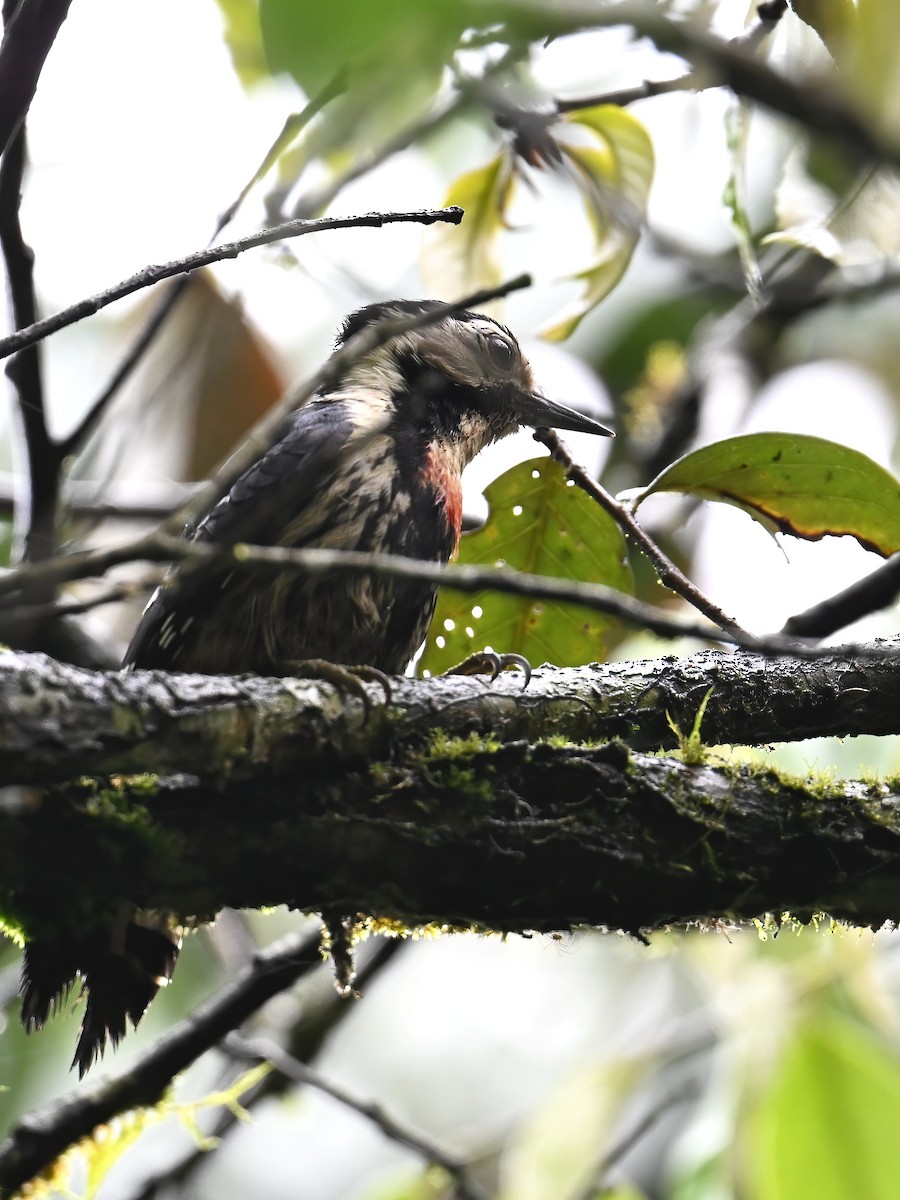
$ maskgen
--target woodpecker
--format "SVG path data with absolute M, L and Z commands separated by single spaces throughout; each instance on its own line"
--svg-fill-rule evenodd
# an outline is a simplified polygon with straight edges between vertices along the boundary
M 522 426 L 551 427 L 612 436 L 602 424 L 546 397 L 536 389 L 531 369 L 509 329 L 477 311 L 456 311 L 394 337 L 347 368 L 336 385 L 317 394 L 287 418 L 273 444 L 241 475 L 224 498 L 184 532 L 187 539 L 225 547 L 240 542 L 283 547 L 316 547 L 390 554 L 446 564 L 456 552 L 462 524 L 462 471 L 481 449 Z M 435 607 L 437 588 L 431 583 L 386 578 L 376 574 L 319 576 L 239 570 L 232 564 L 212 564 L 202 569 L 174 568 L 148 605 L 126 653 L 123 667 L 217 674 L 298 675 L 310 661 L 402 674 L 423 641 Z M 110 1039 L 116 1045 L 126 1031 L 126 1018 L 136 1025 L 160 984 L 171 978 L 180 945 L 178 930 L 164 914 L 137 914 L 130 908 L 101 952 L 86 945 L 53 950 L 38 943 L 26 949 L 22 991 L 25 1027 L 39 1028 L 79 974 L 88 998 L 75 1060 L 83 1075 Z M 336 351 L 359 331 L 379 321 L 435 313 L 439 302 L 399 300 L 368 305 L 347 317 L 337 337 Z

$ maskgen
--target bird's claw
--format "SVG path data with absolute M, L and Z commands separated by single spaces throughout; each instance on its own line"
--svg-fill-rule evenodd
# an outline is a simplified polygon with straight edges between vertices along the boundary
M 374 667 L 362 665 L 349 666 L 318 659 L 310 660 L 294 660 L 284 665 L 292 676 L 315 679 L 330 683 L 338 690 L 351 694 L 360 700 L 364 707 L 366 718 L 371 714 L 372 702 L 362 682 L 377 683 L 384 692 L 384 702 L 388 705 L 393 697 L 389 677 Z
M 503 670 L 514 668 L 523 671 L 524 677 L 523 691 L 528 685 L 532 675 L 532 667 L 527 658 L 518 654 L 499 654 L 493 651 L 483 651 L 472 654 L 460 663 L 446 671 L 446 675 L 464 675 L 489 674 L 492 684 Z

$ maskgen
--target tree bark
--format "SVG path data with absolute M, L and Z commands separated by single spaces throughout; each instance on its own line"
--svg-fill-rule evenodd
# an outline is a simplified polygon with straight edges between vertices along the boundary
M 790 780 L 763 768 L 642 755 L 619 741 L 579 747 L 570 743 L 620 734 L 643 747 L 674 740 L 665 711 L 688 733 L 706 690 L 715 684 L 700 730 L 705 742 L 850 732 L 893 732 L 898 724 L 891 656 L 785 663 L 708 653 L 693 658 L 540 672 L 525 691 L 515 675 L 489 686 L 482 680 L 393 681 L 390 703 L 375 689 L 369 715 L 359 701 L 315 681 L 86 672 L 32 654 L 2 658 L 0 761 L 8 787 L 0 813 L 0 873 L 4 918 L 32 935 L 107 919 L 112 898 L 208 918 L 223 906 L 250 907 L 287 903 L 303 909 L 371 916 L 389 921 L 522 931 L 605 925 L 635 932 L 698 919 L 739 919 L 788 911 L 801 918 L 822 911 L 874 926 L 898 916 L 900 892 L 900 796 L 890 786 Z

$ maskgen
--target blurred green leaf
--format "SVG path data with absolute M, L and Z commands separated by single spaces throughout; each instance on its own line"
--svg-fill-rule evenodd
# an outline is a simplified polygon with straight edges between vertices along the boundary
M 270 75 L 261 35 L 258 0 L 215 0 L 222 14 L 224 39 L 230 53 L 235 71 L 245 88 Z
M 456 1191 L 448 1176 L 439 1168 L 430 1165 L 421 1175 L 411 1178 L 406 1178 L 377 1185 L 372 1192 L 365 1192 L 365 1200 L 451 1200 Z
M 725 300 L 704 293 L 651 298 L 646 307 L 633 313 L 622 329 L 612 333 L 612 340 L 593 364 L 613 394 L 624 392 L 633 387 L 646 368 L 648 357 L 656 344 L 663 342 L 686 346 L 699 323 L 713 312 L 725 307 Z
M 541 335 L 552 340 L 563 340 L 571 334 L 586 314 L 605 297 L 622 277 L 630 261 L 639 237 L 654 172 L 654 157 L 652 143 L 642 123 L 626 110 L 614 105 L 605 105 L 570 113 L 564 120 L 590 131 L 598 145 L 582 146 L 559 140 L 560 150 L 574 167 L 578 184 L 596 242 L 593 262 L 573 277 L 584 284 L 582 296 L 567 307 Z
M 895 0 L 857 0 L 856 34 L 852 47 L 854 53 L 849 58 L 849 83 L 859 98 L 865 111 L 885 132 L 894 136 L 900 135 L 900 4 Z
M 761 1100 L 749 1124 L 749 1134 L 739 1160 L 747 1166 L 747 1195 L 759 1200 L 893 1200 L 899 1192 L 895 1135 L 900 1121 L 900 1061 L 879 1041 L 850 1019 L 817 1011 L 795 1032 L 782 1057 L 768 1093 Z
M 260 20 L 263 42 L 270 70 L 290 72 L 309 96 L 318 92 L 338 71 L 349 69 L 353 83 L 366 76 L 379 75 L 385 85 L 401 91 L 416 75 L 438 72 L 449 58 L 469 20 L 467 9 L 452 0 L 381 0 L 376 4 L 366 0 L 343 0 L 339 10 L 313 0 L 260 0 Z
M 451 297 L 461 296 L 479 288 L 496 286 L 501 281 L 502 271 L 497 252 L 497 236 L 503 227 L 514 183 L 509 156 L 500 154 L 485 165 L 463 174 L 454 182 L 443 201 L 444 206 L 458 205 L 466 211 L 461 227 L 437 224 L 427 230 L 422 241 L 421 270 L 427 289 L 435 294 Z
M 573 1071 L 552 1091 L 548 1100 L 527 1119 L 501 1161 L 501 1190 L 504 1200 L 545 1200 L 549 1197 L 582 1196 L 600 1172 L 616 1119 L 644 1069 L 634 1063 L 595 1063 L 591 1062 Z
M 835 60 L 840 63 L 845 52 L 856 31 L 857 10 L 853 0 L 792 0 L 791 7 L 797 16 L 816 31 Z
M 736 505 L 770 528 L 812 541 L 827 535 L 852 535 L 865 547 L 885 556 L 900 550 L 900 481 L 861 452 L 814 436 L 769 432 L 740 436 L 708 445 L 681 458 L 660 474 L 639 496 L 638 504 L 654 492 L 680 492 Z
M 0 522 L 0 567 L 6 567 L 10 566 L 12 549 L 12 532 L 13 528 L 10 520 L 2 519 Z
M 631 594 L 633 582 L 623 536 L 616 523 L 581 490 L 567 484 L 562 468 L 550 458 L 541 457 L 516 465 L 485 489 L 492 514 L 485 527 L 460 539 L 459 563 L 502 565 L 527 572 L 598 582 Z M 435 675 L 488 645 L 500 653 L 520 653 L 536 665 L 546 660 L 558 665 L 576 665 L 602 658 L 615 638 L 619 625 L 614 619 L 575 605 L 558 605 L 523 597 L 485 592 L 467 596 L 442 589 L 420 668 Z

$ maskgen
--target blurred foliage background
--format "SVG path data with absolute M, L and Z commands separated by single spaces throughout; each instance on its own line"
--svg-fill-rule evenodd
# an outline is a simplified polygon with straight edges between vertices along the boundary
M 521 340 L 547 393 L 617 425 L 611 446 L 572 436 L 573 452 L 615 492 L 644 487 L 684 452 L 736 434 L 774 432 L 828 437 L 895 471 L 900 190 L 895 172 L 840 135 L 788 117 L 765 98 L 773 73 L 794 83 L 811 108 L 837 102 L 884 146 L 900 146 L 900 9 L 893 0 L 796 0 L 792 6 L 723 0 L 574 4 L 395 0 L 325 6 L 302 0 L 76 0 L 51 52 L 28 118 L 30 161 L 21 208 L 43 312 L 54 311 L 145 265 L 198 248 L 239 197 L 226 238 L 290 217 L 464 205 L 463 226 L 344 231 L 274 245 L 192 276 L 145 354 L 66 465 L 67 545 L 112 541 L 173 504 L 233 447 L 293 378 L 317 367 L 343 314 L 365 302 L 397 296 L 450 298 L 527 269 L 536 283 L 497 310 Z M 458 936 L 402 942 L 354 1004 L 335 1001 L 327 967 L 265 1009 L 255 1025 L 338 1084 L 465 1163 L 474 1194 L 513 1200 L 806 1200 L 888 1200 L 898 1194 L 894 1131 L 900 1116 L 900 942 L 894 930 L 797 929 L 777 913 L 752 930 L 717 926 L 638 939 L 594 932 L 532 939 Z M 232 1087 L 246 1069 L 223 1049 L 200 1060 L 153 1119 L 124 1119 L 87 1148 L 43 1191 L 103 1197 L 308 1197 L 312 1200 L 436 1200 L 462 1194 L 443 1172 L 342 1104 L 309 1088 L 237 1085 L 248 1121 L 203 1098 Z M 852 538 L 778 539 L 735 507 L 661 494 L 648 497 L 641 517 L 666 551 L 728 612 L 760 633 L 869 572 L 881 559 Z M 524 561 L 674 604 L 599 509 L 581 510 L 524 432 L 483 455 L 467 477 L 467 518 L 471 561 Z M 535 662 L 645 657 L 673 649 L 646 634 L 502 607 L 495 597 L 449 598 L 433 629 L 422 668 L 439 670 L 484 637 L 506 651 L 525 628 Z M 42 345 L 49 418 L 58 437 L 77 428 L 161 303 L 156 293 L 122 302 Z M 259 946 L 311 919 L 281 912 L 224 915 L 214 929 L 189 937 L 177 978 L 117 1055 L 124 1062 L 229 979 Z M 66 1011 L 39 1037 L 25 1038 L 16 1017 L 17 951 L 8 944 L 0 961 L 0 1127 L 73 1086 L 66 1067 L 78 1015 Z M 773 746 L 764 757 L 795 769 L 856 777 L 897 771 L 894 739 Z M 90 611 L 85 623 L 115 663 L 152 579 L 139 597 Z M 763 104 L 726 88 L 723 61 L 695 50 L 713 39 L 759 64 Z M 22 465 L 12 400 L 3 416 L 4 556 L 15 543 L 12 498 Z M 841 636 L 861 640 L 897 630 L 894 613 L 872 616 Z M 196 1138 L 213 1127 L 222 1133 L 216 1148 Z M 659 29 L 683 31 L 674 47 Z

